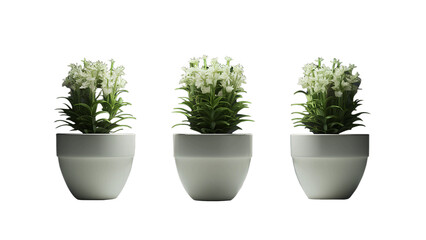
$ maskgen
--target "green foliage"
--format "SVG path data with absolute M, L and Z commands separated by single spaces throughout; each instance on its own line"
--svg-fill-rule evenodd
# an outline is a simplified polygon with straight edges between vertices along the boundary
M 89 89 L 77 89 L 75 90 L 71 90 L 69 97 L 61 97 L 67 99 L 69 104 L 65 104 L 66 108 L 62 108 L 58 109 L 62 116 L 67 116 L 66 120 L 57 120 L 57 122 L 63 122 L 63 124 L 57 127 L 68 126 L 72 128 L 72 131 L 79 131 L 83 133 L 113 133 L 122 130 L 122 127 L 132 128 L 127 125 L 121 125 L 120 122 L 126 119 L 135 119 L 132 115 L 123 113 L 121 109 L 124 106 L 131 104 L 123 101 L 119 94 L 128 91 L 122 90 L 118 91 L 101 98 L 100 93 L 97 95 Z M 99 117 L 103 114 L 107 115 L 109 117 L 101 118 Z M 100 111 L 97 110 L 101 107 Z
M 241 129 L 238 124 L 245 121 L 252 121 L 247 119 L 248 115 L 239 114 L 240 110 L 248 107 L 249 102 L 245 101 L 237 101 L 243 96 L 237 91 L 228 92 L 224 91 L 222 96 L 217 95 L 221 88 L 212 89 L 210 93 L 202 93 L 198 88 L 186 86 L 186 87 L 179 88 L 188 91 L 188 97 L 182 97 L 183 102 L 181 103 L 189 108 L 189 110 L 184 108 L 175 108 L 175 112 L 185 115 L 187 119 L 183 121 L 185 123 L 177 124 L 173 127 L 180 125 L 188 125 L 191 129 L 201 133 L 232 133 L 237 130 Z
M 315 134 L 338 134 L 358 126 L 365 126 L 362 124 L 357 124 L 356 121 L 361 121 L 363 120 L 359 117 L 366 112 L 362 112 L 354 114 L 353 113 L 361 104 L 361 100 L 354 100 L 355 91 L 345 91 L 341 97 L 336 97 L 332 91 L 329 91 L 328 94 L 320 93 L 309 94 L 303 91 L 299 91 L 295 93 L 302 93 L 306 95 L 307 99 L 307 103 L 295 104 L 292 105 L 298 105 L 303 107 L 305 111 L 303 112 L 293 112 L 293 114 L 299 114 L 303 116 L 299 118 L 293 118 L 295 126 L 303 126 Z

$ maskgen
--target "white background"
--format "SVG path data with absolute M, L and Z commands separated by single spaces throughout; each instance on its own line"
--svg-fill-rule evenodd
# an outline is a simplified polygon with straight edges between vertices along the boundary
M 0 3 L 1 151 L 0 168 L 0 239 L 316 239 L 425 239 L 426 183 L 424 148 L 425 120 L 426 6 L 418 1 L 216 1 L 21 1 L 16 0 Z M 254 154 L 248 176 L 243 187 L 235 199 L 229 202 L 197 202 L 189 198 L 180 183 L 175 166 L 172 149 L 172 133 L 191 132 L 185 127 L 170 129 L 183 118 L 172 112 L 181 93 L 174 90 L 178 85 L 182 66 L 186 66 L 188 59 L 204 55 L 222 58 L 229 55 L 245 67 L 247 79 L 245 99 L 253 102 L 248 111 L 256 122 L 242 125 L 244 132 L 254 133 Z M 117 199 L 108 201 L 78 201 L 72 197 L 61 175 L 55 152 L 55 133 L 69 131 L 65 128 L 55 129 L 54 121 L 60 117 L 55 109 L 63 103 L 55 98 L 68 93 L 61 85 L 69 69 L 68 64 L 85 59 L 108 61 L 112 58 L 125 67 L 129 93 L 124 98 L 134 104 L 126 110 L 137 117 L 137 121 L 128 121 L 137 135 L 137 145 L 133 168 L 125 188 Z M 369 162 L 359 188 L 350 200 L 328 201 L 308 200 L 299 185 L 293 169 L 289 146 L 289 134 L 308 132 L 302 128 L 293 128 L 291 112 L 297 109 L 289 105 L 303 99 L 292 94 L 299 89 L 297 82 L 302 73 L 301 67 L 320 56 L 328 61 L 335 57 L 347 64 L 355 63 L 363 81 L 358 97 L 365 100 L 360 110 L 371 112 L 363 117 L 366 126 L 347 133 L 370 133 L 371 137 Z

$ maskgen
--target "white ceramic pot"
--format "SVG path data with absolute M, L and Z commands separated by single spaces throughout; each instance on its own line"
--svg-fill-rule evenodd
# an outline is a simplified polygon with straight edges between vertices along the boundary
M 83 200 L 100 200 L 113 199 L 117 197 L 123 188 L 130 173 L 135 150 L 135 134 L 57 134 L 57 153 L 61 170 L 66 183 L 69 189 L 75 198 Z
M 291 135 L 291 152 L 294 166 L 298 180 L 308 198 L 313 199 L 348 199 L 356 189 L 363 175 L 369 154 L 369 134 L 363 134 L 340 135 L 324 134 L 311 134 L 309 135 Z
M 216 201 L 232 200 L 236 195 L 240 189 L 247 175 L 252 155 L 252 134 L 174 134 L 174 155 L 178 172 L 182 183 L 187 192 L 193 200 Z

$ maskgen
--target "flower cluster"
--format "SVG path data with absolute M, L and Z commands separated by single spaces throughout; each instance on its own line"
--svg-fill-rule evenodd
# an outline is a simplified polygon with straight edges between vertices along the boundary
M 185 72 L 182 76 L 180 83 L 184 84 L 188 87 L 194 86 L 203 93 L 209 93 L 219 88 L 218 93 L 214 92 L 219 96 L 222 96 L 224 91 L 228 93 L 235 91 L 239 92 L 244 91 L 241 85 L 245 83 L 246 77 L 245 78 L 243 67 L 240 65 L 231 66 L 230 63 L 232 59 L 230 57 L 226 57 L 226 64 L 219 63 L 217 58 L 213 58 L 210 63 L 210 65 L 207 64 L 207 56 L 204 55 L 202 58 L 192 58 L 189 63 L 190 67 L 186 67 L 182 68 Z M 204 63 L 200 66 L 200 59 Z
M 308 129 L 315 134 L 338 134 L 358 126 L 365 126 L 356 122 L 363 120 L 359 117 L 366 112 L 354 113 L 361 104 L 361 100 L 355 99 L 355 96 L 359 88 L 361 80 L 358 73 L 352 74 L 355 65 L 350 64 L 349 67 L 343 66 L 339 60 L 335 59 L 332 62 L 332 68 L 328 67 L 322 64 L 323 59 L 319 57 L 316 63 L 306 64 L 303 68 L 304 72 L 304 76 L 299 79 L 299 83 L 306 91 L 300 90 L 295 93 L 303 93 L 307 99 L 306 103 L 293 104 L 304 107 L 304 112 L 294 112 L 294 114 L 298 114 L 302 116 L 293 119 L 295 126 L 302 126 Z
M 306 89 L 311 93 L 327 93 L 331 89 L 334 93 L 336 97 L 341 97 L 345 91 L 357 91 L 361 80 L 358 73 L 353 74 L 353 69 L 357 67 L 351 63 L 348 67 L 341 65 L 341 62 L 337 59 L 333 59 L 331 68 L 323 64 L 322 63 L 323 59 L 318 57 L 317 63 L 311 63 L 307 64 L 303 67 L 304 73 L 304 77 L 299 78 L 299 85 Z
M 114 67 L 115 60 L 110 60 L 111 64 L 109 68 L 106 64 L 100 61 L 92 62 L 85 59 L 82 61 L 84 65 L 76 64 L 71 64 L 69 65 L 71 69 L 68 74 L 68 75 L 64 80 L 63 85 L 73 90 L 82 89 L 89 89 L 93 92 L 95 92 L 97 88 L 101 88 L 104 94 L 107 95 L 111 94 L 115 90 L 124 88 L 127 82 L 123 79 L 124 71 L 124 66 L 119 66 L 115 68 Z
M 182 123 L 174 125 L 187 125 L 193 130 L 202 133 L 232 133 L 237 130 L 241 129 L 238 125 L 243 122 L 252 120 L 247 119 L 248 115 L 242 114 L 239 112 L 248 107 L 249 102 L 239 100 L 242 98 L 241 94 L 244 90 L 242 86 L 246 79 L 242 66 L 238 65 L 232 66 L 230 63 L 232 59 L 226 56 L 226 64 L 220 64 L 216 58 L 212 59 L 209 66 L 207 63 L 207 55 L 200 58 L 194 58 L 190 60 L 188 68 L 184 67 L 184 73 L 180 82 L 182 85 L 179 89 L 187 91 L 187 97 L 182 97 L 182 104 L 187 108 L 175 108 L 175 112 L 183 114 L 186 118 Z M 200 60 L 204 62 L 200 66 Z
M 69 65 L 71 69 L 63 82 L 63 86 L 70 88 L 69 96 L 63 98 L 68 101 L 64 108 L 58 108 L 62 116 L 66 116 L 66 120 L 56 120 L 63 123 L 61 126 L 69 126 L 75 131 L 79 131 L 83 133 L 111 133 L 122 130 L 120 127 L 131 127 L 120 122 L 127 119 L 134 119 L 133 115 L 123 113 L 122 107 L 129 105 L 131 104 L 123 101 L 120 94 L 127 92 L 124 88 L 127 82 L 123 79 L 124 71 L 124 66 L 114 67 L 114 60 L 111 60 L 110 66 L 100 61 L 93 62 L 83 59 L 83 65 L 75 64 Z

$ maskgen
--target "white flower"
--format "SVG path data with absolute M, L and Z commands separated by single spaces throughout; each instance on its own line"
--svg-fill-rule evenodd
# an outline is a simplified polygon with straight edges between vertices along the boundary
M 201 90 L 203 94 L 211 92 L 210 91 L 210 86 L 201 86 Z
M 311 63 L 310 64 L 306 64 L 303 68 L 305 75 L 307 75 L 311 74 L 311 72 L 315 69 L 315 65 Z
M 197 88 L 201 88 L 202 87 L 204 83 L 203 78 L 202 80 L 199 76 L 198 78 L 195 78 L 195 85 Z
M 213 58 L 211 61 L 211 65 L 214 66 L 218 64 L 219 64 L 218 61 L 218 59 L 217 58 Z
M 299 78 L 299 80 L 298 84 L 302 86 L 302 88 L 308 88 L 309 86 L 309 81 L 310 81 L 309 77 L 305 77 L 307 76 Z
M 63 85 L 73 90 L 82 89 L 89 89 L 95 93 L 97 88 L 101 88 L 105 95 L 107 95 L 124 87 L 127 83 L 122 77 L 124 74 L 124 66 L 119 66 L 113 69 L 114 62 L 115 61 L 111 60 L 111 68 L 108 68 L 107 64 L 100 61 L 92 62 L 87 60 L 83 60 L 83 66 L 78 64 L 70 64 L 71 69 L 68 75 L 64 80 Z
M 96 78 L 88 74 L 89 75 L 84 78 L 85 79 L 79 79 L 82 80 L 81 83 L 80 89 L 84 89 L 89 88 L 92 90 L 90 91 L 95 91 L 96 89 Z
M 227 56 L 225 58 L 226 62 L 227 61 L 226 65 L 229 66 L 230 66 L 230 62 L 232 61 L 232 58 Z
M 226 57 L 227 64 L 222 64 L 221 65 L 216 57 L 212 59 L 209 66 L 207 66 L 207 56 L 204 55 L 202 58 L 204 62 L 204 67 L 200 68 L 198 65 L 200 61 L 196 58 L 192 58 L 190 61 L 190 68 L 183 67 L 182 69 L 184 72 L 180 81 L 180 83 L 186 86 L 190 86 L 194 87 L 199 90 L 203 93 L 210 93 L 212 88 L 218 90 L 218 95 L 221 96 L 225 93 L 229 93 L 233 91 L 244 91 L 244 89 L 240 86 L 245 83 L 246 78 L 244 75 L 244 71 L 241 65 L 232 66 L 228 64 L 232 59 L 228 57 Z M 231 69 L 233 70 L 231 73 Z
M 352 84 L 348 83 L 349 82 L 342 81 L 341 84 L 341 88 L 346 91 L 348 91 L 352 90 Z
M 352 71 L 355 66 L 350 64 L 349 67 L 342 66 L 340 61 L 335 58 L 332 62 L 334 67 L 330 68 L 322 63 L 323 59 L 319 58 L 316 65 L 315 63 L 306 64 L 303 68 L 304 72 L 304 76 L 300 78 L 298 84 L 312 93 L 327 93 L 331 87 L 337 97 L 341 97 L 344 91 L 352 91 L 357 89 L 356 83 L 360 82 L 359 73 L 352 75 Z
M 339 77 L 343 75 L 345 70 L 343 67 L 341 67 L 336 69 L 335 70 L 334 76 L 335 75 L 337 77 Z
M 233 67 L 233 71 L 237 74 L 243 74 L 243 66 L 239 65 L 237 65 Z
M 213 75 L 212 77 L 208 77 L 206 80 L 206 84 L 211 85 L 213 85 L 214 77 Z
M 199 59 L 197 58 L 192 58 L 190 61 L 190 66 L 193 67 L 198 67 L 199 65 Z

